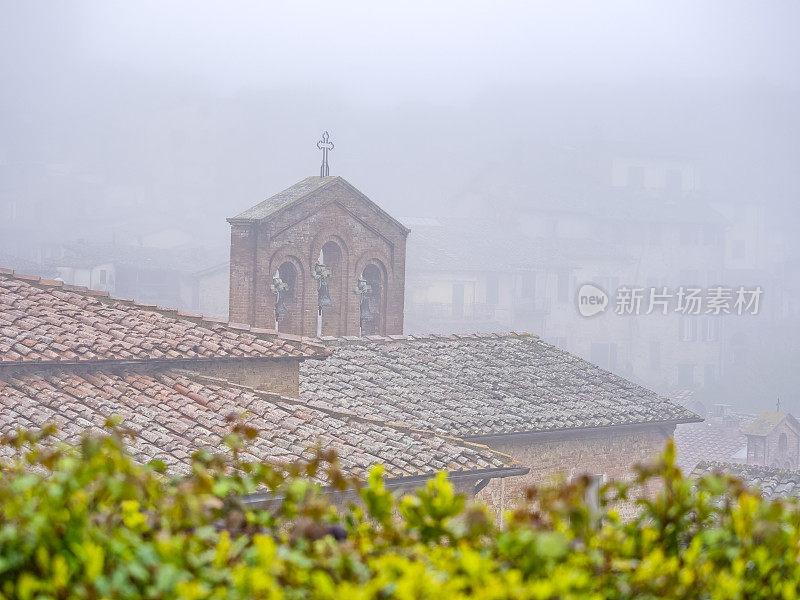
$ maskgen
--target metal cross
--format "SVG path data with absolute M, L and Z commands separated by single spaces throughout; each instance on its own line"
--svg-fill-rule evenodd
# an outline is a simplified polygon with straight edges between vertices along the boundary
M 329 139 L 329 135 L 326 130 L 322 135 L 322 139 L 317 142 L 317 147 L 323 151 L 323 158 L 319 176 L 324 177 L 329 175 L 328 154 L 329 151 L 334 149 L 334 144 Z

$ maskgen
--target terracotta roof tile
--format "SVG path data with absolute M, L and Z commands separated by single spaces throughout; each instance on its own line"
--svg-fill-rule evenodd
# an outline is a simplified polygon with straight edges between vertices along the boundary
M 81 373 L 74 370 L 0 375 L 0 435 L 12 432 L 17 428 L 33 428 L 53 421 L 60 425 L 58 437 L 63 440 L 74 440 L 86 429 L 99 432 L 106 419 L 116 415 L 138 436 L 132 449 L 138 461 L 161 459 L 176 473 L 188 471 L 190 454 L 202 448 L 220 449 L 222 437 L 229 431 L 226 415 L 244 413 L 246 420 L 261 431 L 248 450 L 257 459 L 272 462 L 303 460 L 315 444 L 336 449 L 351 475 L 363 477 L 370 465 L 384 462 L 391 477 L 413 474 L 432 474 L 446 465 L 453 471 L 496 470 L 516 466 L 509 457 L 475 444 L 393 428 L 385 424 L 318 410 L 297 401 L 231 384 L 210 383 L 211 378 L 194 379 L 182 372 L 167 371 L 145 374 L 129 371 L 110 372 L 102 369 Z
M 0 273 L 0 363 L 104 360 L 203 359 L 236 358 L 322 357 L 328 353 L 319 343 L 310 339 L 290 339 L 276 333 L 255 333 L 204 319 L 189 314 L 111 298 L 91 291 L 70 291 L 71 286 L 61 286 L 29 277 L 8 273 L 3 269 Z

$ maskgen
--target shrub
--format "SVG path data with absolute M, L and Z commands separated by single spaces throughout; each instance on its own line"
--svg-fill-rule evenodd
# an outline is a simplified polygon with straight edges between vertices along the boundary
M 798 506 L 788 501 L 767 502 L 735 480 L 717 476 L 688 481 L 674 465 L 674 448 L 670 445 L 657 463 L 637 468 L 631 482 L 604 485 L 597 511 L 583 502 L 588 480 L 530 489 L 525 502 L 506 516 L 503 527 L 479 504 L 466 504 L 441 473 L 414 493 L 397 498 L 385 489 L 382 468 L 375 467 L 358 491 L 360 502 L 340 511 L 331 505 L 317 482 L 322 475 L 339 490 L 356 484 L 338 472 L 335 456 L 318 451 L 307 464 L 273 466 L 239 461 L 238 452 L 254 432 L 238 423 L 227 440 L 233 455 L 196 454 L 190 475 L 179 478 L 166 476 L 162 464 L 137 465 L 125 450 L 125 432 L 112 423 L 107 436 L 85 436 L 76 447 L 48 442 L 52 429 L 19 433 L 4 440 L 14 456 L 0 463 L 0 598 L 28 600 L 58 598 L 117 599 L 410 598 L 531 598 L 795 598 L 800 577 Z M 636 518 L 623 521 L 614 508 L 657 480 L 659 492 L 635 501 L 639 508 Z M 245 503 L 242 495 L 267 489 L 276 500 L 259 509 Z

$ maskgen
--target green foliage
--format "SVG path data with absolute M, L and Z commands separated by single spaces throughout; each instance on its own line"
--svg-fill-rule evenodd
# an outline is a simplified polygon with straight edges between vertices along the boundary
M 542 599 L 671 598 L 704 599 L 796 598 L 800 576 L 800 513 L 793 502 L 766 502 L 734 480 L 715 476 L 689 481 L 675 467 L 672 446 L 656 464 L 638 467 L 629 482 L 603 486 L 598 510 L 584 503 L 588 480 L 530 489 L 525 502 L 505 516 L 502 528 L 481 505 L 465 504 L 442 473 L 413 493 L 399 498 L 387 491 L 380 466 L 373 469 L 367 483 L 351 494 L 360 500 L 340 511 L 331 506 L 318 482 L 321 474 L 341 493 L 357 484 L 339 473 L 335 456 L 318 450 L 308 464 L 274 466 L 240 461 L 240 451 L 256 432 L 236 422 L 226 441 L 232 451 L 227 457 L 198 453 L 186 477 L 167 477 L 162 464 L 136 465 L 125 450 L 126 432 L 111 422 L 107 437 L 84 437 L 76 447 L 49 443 L 52 430 L 21 432 L 4 440 L 15 456 L 0 463 L 0 599 L 204 599 L 329 598 Z M 268 491 L 270 499 L 258 505 L 243 502 L 243 496 Z

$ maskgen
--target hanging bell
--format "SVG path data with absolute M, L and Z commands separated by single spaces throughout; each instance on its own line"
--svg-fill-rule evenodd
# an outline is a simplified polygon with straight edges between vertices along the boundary
M 325 307 L 333 307 L 334 303 L 330 296 L 327 281 L 321 280 L 318 290 L 318 306 L 320 310 Z
M 278 295 L 277 301 L 275 305 L 275 310 L 276 320 L 280 316 L 288 314 L 288 310 L 283 299 L 281 295 Z
M 363 297 L 360 304 L 360 315 L 362 321 L 367 320 L 371 320 L 375 314 L 371 311 L 369 298 Z

